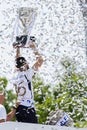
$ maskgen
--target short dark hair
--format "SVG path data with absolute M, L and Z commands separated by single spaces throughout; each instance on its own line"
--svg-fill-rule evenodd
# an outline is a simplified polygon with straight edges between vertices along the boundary
M 16 67 L 19 68 L 25 64 L 26 63 L 26 59 L 23 57 L 18 57 L 18 59 L 17 57 L 15 61 L 16 63 Z

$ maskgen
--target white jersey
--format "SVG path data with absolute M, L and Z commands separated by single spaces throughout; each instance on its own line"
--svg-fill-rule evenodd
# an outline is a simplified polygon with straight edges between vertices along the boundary
M 28 69 L 28 70 L 22 72 L 20 71 L 17 72 L 13 80 L 13 85 L 14 83 L 16 91 L 18 98 L 19 102 L 20 100 L 20 105 L 28 106 L 33 107 L 34 107 L 34 99 L 33 92 L 32 83 L 32 79 L 33 73 L 34 73 L 32 69 Z
M 7 116 L 5 107 L 1 104 L 0 105 L 0 120 L 4 119 L 6 122 L 6 116 Z

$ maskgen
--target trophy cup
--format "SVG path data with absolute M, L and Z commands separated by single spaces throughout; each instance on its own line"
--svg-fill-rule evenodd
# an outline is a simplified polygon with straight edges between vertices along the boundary
M 19 8 L 17 12 L 18 14 L 17 20 L 16 23 L 17 24 L 16 29 L 16 33 L 17 31 L 15 38 L 15 42 L 13 43 L 13 47 L 17 46 L 20 47 L 26 47 L 28 43 L 29 44 L 31 42 L 35 42 L 35 37 L 34 36 L 30 36 L 31 32 L 32 29 L 37 15 L 37 9 L 25 7 L 20 7 L 22 8 Z

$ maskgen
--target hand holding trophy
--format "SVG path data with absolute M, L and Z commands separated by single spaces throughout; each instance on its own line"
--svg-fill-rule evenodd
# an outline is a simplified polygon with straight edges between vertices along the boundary
M 28 35 L 22 35 L 20 36 L 16 36 L 16 42 L 13 43 L 13 46 L 14 48 L 19 47 L 25 47 L 26 44 L 28 39 Z M 35 37 L 34 36 L 30 36 L 29 42 L 35 42 Z

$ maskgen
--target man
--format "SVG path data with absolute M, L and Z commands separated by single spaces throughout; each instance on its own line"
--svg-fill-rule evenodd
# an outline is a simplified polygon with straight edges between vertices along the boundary
M 0 94 L 0 123 L 3 122 L 7 121 L 6 120 L 7 115 L 6 114 L 6 110 L 4 106 L 3 105 L 5 98 L 3 93 L 1 91 Z
M 15 108 L 9 113 L 7 115 L 6 110 L 3 104 L 5 99 L 5 96 L 3 92 L 0 92 L 0 123 L 7 121 L 13 120 L 11 119 L 14 117 L 16 110 Z
M 29 48 L 32 48 L 34 53 L 36 57 L 36 61 L 34 65 L 33 65 L 31 69 L 28 64 L 26 59 L 20 55 L 20 47 L 16 44 L 13 45 L 13 46 L 16 50 L 16 60 L 15 58 L 16 66 L 15 64 L 16 68 L 16 75 L 13 79 L 13 84 L 14 84 L 18 99 L 20 103 L 20 104 L 17 109 L 16 112 L 16 117 L 18 122 L 36 123 L 38 123 L 38 122 L 35 109 L 34 102 L 34 98 L 32 84 L 32 76 L 33 76 L 35 71 L 37 71 L 40 66 L 41 68 L 42 62 L 43 64 L 43 59 L 42 57 L 36 48 L 35 42 L 33 41 L 29 44 Z M 24 43 L 23 45 L 25 45 Z

